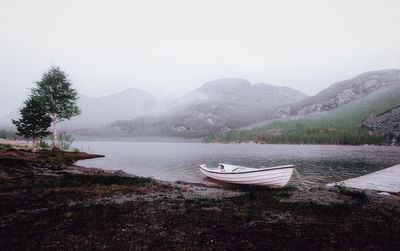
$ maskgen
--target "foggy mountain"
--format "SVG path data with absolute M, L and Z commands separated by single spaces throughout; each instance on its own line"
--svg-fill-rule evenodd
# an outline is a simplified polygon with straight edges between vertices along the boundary
M 331 86 L 315 95 L 293 104 L 283 106 L 276 110 L 274 116 L 276 118 L 286 118 L 290 116 L 299 116 L 314 113 L 328 111 L 365 96 L 380 89 L 395 85 L 400 86 L 400 70 L 396 69 L 389 69 L 387 70 L 373 71 L 364 73 L 350 79 L 332 84 Z
M 0 117 L 0 126 L 1 128 L 5 128 L 9 129 L 10 128 L 14 128 L 14 127 L 11 121 L 13 119 L 19 118 L 20 117 L 19 112 L 19 110 L 15 110 L 5 115 Z
M 79 94 L 78 105 L 82 112 L 79 116 L 74 117 L 69 121 L 65 121 L 59 124 L 61 129 L 95 128 L 104 126 L 109 123 L 113 122 L 117 120 L 130 119 L 143 115 L 156 109 L 157 107 L 162 101 L 158 98 L 144 91 L 132 88 L 131 88 L 121 92 L 107 96 L 97 97 L 91 97 L 83 94 Z M 0 118 L 0 126 L 7 127 L 12 126 L 11 119 L 19 118 L 19 111 L 17 110 Z
M 67 128 L 90 128 L 103 126 L 114 121 L 119 120 L 133 119 L 134 118 L 155 110 L 161 101 L 160 99 L 144 91 L 133 88 L 131 88 L 122 92 L 111 95 L 100 97 L 91 97 L 84 95 L 80 95 L 78 105 L 82 111 L 82 114 L 74 118 L 70 121 L 63 122 L 63 126 Z
M 293 104 L 280 107 L 275 113 L 281 119 L 268 120 L 248 128 L 243 128 L 225 133 L 218 133 L 205 138 L 204 142 L 247 142 L 276 143 L 309 144 L 400 144 L 400 132 L 399 128 L 400 114 L 400 70 L 384 70 L 380 71 L 368 72 L 351 79 L 336 83 L 314 96 Z
M 286 87 L 281 87 L 265 84 L 252 84 L 245 79 L 233 78 L 227 78 L 211 81 L 181 98 L 164 101 L 146 92 L 135 89 L 128 89 L 122 92 L 102 97 L 91 97 L 81 94 L 78 104 L 82 111 L 81 115 L 60 124 L 60 128 L 68 129 L 78 135 L 99 136 L 166 136 L 189 137 L 203 137 L 214 133 L 228 131 L 266 121 L 291 117 L 301 117 L 309 114 L 322 113 L 338 108 L 367 96 L 378 91 L 394 87 L 400 87 L 400 70 L 391 69 L 386 70 L 367 72 L 350 79 L 336 83 L 314 96 L 310 97 L 296 90 Z M 18 112 L 16 111 L 0 119 L 0 126 L 9 126 L 11 119 L 18 117 Z
M 308 96 L 299 91 L 286 87 L 278 87 L 266 84 L 252 84 L 246 80 L 235 78 L 225 78 L 208 82 L 196 90 L 170 104 L 163 110 L 128 121 L 118 121 L 109 125 L 108 129 L 115 133 L 120 135 L 141 136 L 164 136 L 197 137 L 204 136 L 212 133 L 229 130 L 260 121 L 269 118 L 274 110 L 279 106 L 299 101 Z

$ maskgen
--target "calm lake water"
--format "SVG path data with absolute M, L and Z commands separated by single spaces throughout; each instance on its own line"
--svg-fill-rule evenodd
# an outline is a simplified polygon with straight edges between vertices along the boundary
M 85 142 L 81 141 L 74 144 L 82 150 L 107 156 L 103 158 L 80 161 L 77 164 L 82 166 L 124 171 L 131 174 L 142 176 L 153 177 L 160 180 L 175 181 L 201 182 L 205 178 L 198 169 L 198 165 L 204 163 L 211 166 L 216 166 L 219 162 L 253 167 L 295 164 L 298 171 L 307 182 L 314 185 L 319 185 L 331 182 L 335 182 L 369 173 L 398 164 L 400 164 L 400 147 L 378 146 L 336 146 L 314 145 L 268 145 L 246 144 L 216 144 L 156 142 L 95 142 L 91 141 Z M 291 181 L 291 185 L 299 185 L 294 173 Z

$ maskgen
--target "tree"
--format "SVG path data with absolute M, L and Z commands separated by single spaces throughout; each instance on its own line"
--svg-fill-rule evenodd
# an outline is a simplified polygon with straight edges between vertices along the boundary
M 33 145 L 36 145 L 36 138 L 40 137 L 47 137 L 50 133 L 48 130 L 51 124 L 51 119 L 47 112 L 42 105 L 39 99 L 33 96 L 32 95 L 29 99 L 24 102 L 25 106 L 20 109 L 21 118 L 18 120 L 12 120 L 12 123 L 16 126 L 18 131 L 17 135 L 22 136 L 26 138 L 32 138 Z
M 33 95 L 39 98 L 45 110 L 52 120 L 52 134 L 53 148 L 57 148 L 57 142 L 56 127 L 57 123 L 66 120 L 68 120 L 72 117 L 80 114 L 80 110 L 76 104 L 77 98 L 77 91 L 73 89 L 70 81 L 67 77 L 64 71 L 60 70 L 60 67 L 52 66 L 49 71 L 43 74 L 41 80 L 36 82 L 36 88 L 32 88 Z

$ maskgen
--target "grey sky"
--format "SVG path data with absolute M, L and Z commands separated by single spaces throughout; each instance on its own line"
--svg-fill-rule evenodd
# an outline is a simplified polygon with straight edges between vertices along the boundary
M 26 96 L 29 88 L 51 64 L 59 65 L 66 70 L 78 91 L 85 94 L 95 96 L 110 94 L 131 87 L 141 89 L 160 96 L 171 95 L 181 95 L 210 80 L 223 77 L 243 77 L 254 83 L 262 82 L 293 87 L 309 94 L 314 94 L 334 82 L 348 78 L 365 71 L 389 68 L 400 68 L 400 35 L 399 31 L 400 17 L 400 1 L 378 0 L 374 1 L 364 0 L 266 1 L 202 0 L 196 1 L 184 0 L 144 1 L 54 0 L 36 1 L 0 0 L 0 115 L 15 109 Z

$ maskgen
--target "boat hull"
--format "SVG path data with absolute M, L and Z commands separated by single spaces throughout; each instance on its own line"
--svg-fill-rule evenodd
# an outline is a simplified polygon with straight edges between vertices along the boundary
M 200 167 L 200 171 L 206 176 L 213 179 L 224 182 L 232 184 L 241 184 L 250 185 L 265 186 L 273 188 L 279 188 L 285 186 L 289 181 L 294 169 L 294 166 L 291 167 L 281 168 L 272 169 L 274 168 L 264 169 L 259 169 L 255 171 L 247 171 L 235 173 L 233 172 L 220 172 L 212 171 L 203 167 Z

